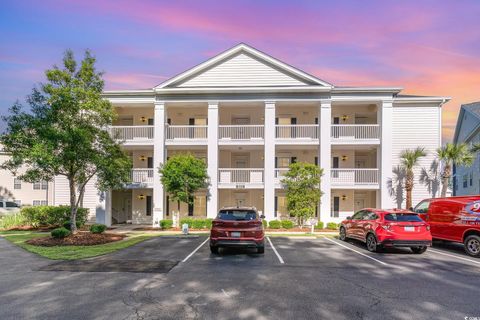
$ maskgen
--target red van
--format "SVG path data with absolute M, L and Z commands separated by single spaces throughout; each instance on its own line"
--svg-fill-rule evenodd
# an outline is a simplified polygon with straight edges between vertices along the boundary
M 430 224 L 432 237 L 436 239 L 463 243 L 466 253 L 475 257 L 480 257 L 480 194 L 473 196 L 461 196 L 445 198 L 436 198 L 423 200 L 415 207 L 414 211 L 423 219 Z

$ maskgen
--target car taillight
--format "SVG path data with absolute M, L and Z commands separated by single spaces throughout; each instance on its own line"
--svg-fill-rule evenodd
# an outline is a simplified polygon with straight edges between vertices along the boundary
M 215 220 L 212 224 L 212 227 L 221 227 L 222 226 L 222 222 L 216 221 Z
M 427 231 L 430 231 L 430 225 L 427 225 L 426 228 Z

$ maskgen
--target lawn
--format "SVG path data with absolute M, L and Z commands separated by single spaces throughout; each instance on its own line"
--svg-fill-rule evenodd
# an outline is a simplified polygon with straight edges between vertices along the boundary
M 25 243 L 32 238 L 49 236 L 49 233 L 37 233 L 29 231 L 1 231 L 0 235 L 12 243 L 17 245 L 22 248 L 33 253 L 40 255 L 49 259 L 58 260 L 73 260 L 97 256 L 107 254 L 122 249 L 126 248 L 159 235 L 157 234 L 149 234 L 145 233 L 133 234 L 129 234 L 127 238 L 119 241 L 101 245 L 85 246 L 61 246 L 47 247 L 35 246 Z

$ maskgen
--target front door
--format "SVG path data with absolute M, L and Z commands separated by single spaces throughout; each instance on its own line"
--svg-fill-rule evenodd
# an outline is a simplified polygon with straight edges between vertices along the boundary
M 126 197 L 125 199 L 124 197 L 123 208 L 123 215 L 126 219 L 127 220 L 131 220 L 132 218 L 132 210 L 131 199 L 130 197 Z
M 354 204 L 354 212 L 357 212 L 365 208 L 365 199 L 357 198 L 359 199 L 355 199 Z

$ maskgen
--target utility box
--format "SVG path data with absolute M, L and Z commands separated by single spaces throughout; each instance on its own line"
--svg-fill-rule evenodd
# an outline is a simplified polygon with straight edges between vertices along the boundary
M 182 226 L 182 232 L 184 235 L 188 235 L 189 231 L 189 227 L 187 223 L 184 223 Z

